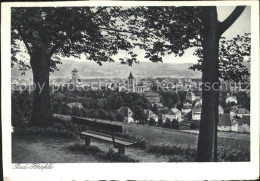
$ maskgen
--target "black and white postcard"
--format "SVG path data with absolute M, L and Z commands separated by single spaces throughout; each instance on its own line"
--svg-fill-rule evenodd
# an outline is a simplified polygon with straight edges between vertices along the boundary
M 256 180 L 259 175 L 259 5 L 257 1 L 178 1 L 67 1 L 65 2 L 18 2 L 2 3 L 1 12 L 1 48 L 2 98 L 1 106 L 2 116 L 3 162 L 4 180 L 56 180 L 171 180 Z

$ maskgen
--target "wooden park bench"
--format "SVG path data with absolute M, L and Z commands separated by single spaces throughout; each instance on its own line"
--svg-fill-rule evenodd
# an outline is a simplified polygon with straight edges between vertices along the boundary
M 76 133 L 80 136 L 80 138 L 85 140 L 85 143 L 86 147 L 90 146 L 90 138 L 92 138 L 101 140 L 113 143 L 114 147 L 119 149 L 118 151 L 120 155 L 124 155 L 125 153 L 125 147 L 126 147 L 130 146 L 136 143 L 132 141 L 124 138 L 116 137 L 114 135 L 120 133 L 121 135 L 123 131 L 122 126 L 109 123 L 106 123 L 102 122 L 92 119 L 87 118 L 75 117 L 72 116 L 72 122 L 76 123 L 78 125 L 78 129 Z M 88 128 L 87 130 L 82 130 L 82 126 L 84 126 Z M 108 132 L 109 133 L 104 133 L 104 131 Z M 96 130 L 90 130 L 94 128 Z

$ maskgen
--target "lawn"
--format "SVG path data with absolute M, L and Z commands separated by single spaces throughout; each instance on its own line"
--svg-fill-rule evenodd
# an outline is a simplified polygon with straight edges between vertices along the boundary
M 163 143 L 172 145 L 179 144 L 185 144 L 196 147 L 198 139 L 198 134 L 190 133 L 179 130 L 169 129 L 165 128 L 148 126 L 129 124 L 122 124 L 124 130 L 130 129 L 135 134 L 141 136 L 146 140 L 147 144 L 154 145 Z M 237 133 L 229 133 L 219 132 L 218 135 L 218 144 L 219 146 L 230 147 L 234 149 L 241 149 L 247 151 L 251 150 L 250 149 L 250 143 L 249 139 L 250 135 L 249 134 Z

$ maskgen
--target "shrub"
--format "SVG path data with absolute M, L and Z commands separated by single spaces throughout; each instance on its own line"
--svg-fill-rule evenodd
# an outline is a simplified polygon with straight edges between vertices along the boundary
M 29 122 L 31 116 L 32 102 L 32 95 L 26 90 L 20 93 L 18 91 L 14 91 L 12 94 L 11 99 L 11 106 L 12 115 L 11 113 L 12 118 L 11 122 L 13 127 L 22 127 L 26 126 Z
M 150 117 L 150 121 L 149 119 L 148 125 L 152 126 L 156 125 L 156 123 L 155 119 L 151 118 Z
M 172 159 L 178 157 L 176 156 L 180 156 L 183 160 L 190 161 L 195 161 L 196 155 L 196 148 L 188 145 L 178 145 L 180 144 L 174 145 L 165 144 L 161 144 L 159 145 L 152 145 L 148 147 L 146 151 L 150 153 L 155 153 L 161 155 L 167 155 L 172 156 Z
M 102 109 L 101 108 L 98 112 L 98 118 L 101 119 L 107 119 L 108 113 Z
M 172 128 L 175 129 L 180 129 L 179 122 L 177 120 L 173 119 L 172 122 Z
M 115 117 L 112 113 L 108 113 L 108 117 L 107 115 L 108 120 L 113 121 L 115 121 Z
M 92 145 L 87 147 L 83 144 L 75 144 L 73 145 L 68 147 L 69 150 L 74 151 L 80 151 L 86 154 L 101 153 L 102 151 L 99 147 Z
M 66 104 L 62 104 L 61 110 L 61 114 L 66 115 L 71 115 L 72 112 L 70 107 Z
M 59 114 L 61 110 L 60 109 L 60 104 L 57 102 L 55 102 L 51 104 L 52 109 L 52 113 L 54 113 Z
M 60 125 L 59 129 L 64 129 L 74 132 L 78 129 L 77 128 L 76 124 L 75 124 L 71 122 L 71 117 L 69 116 L 60 115 L 52 117 L 53 126 L 56 127 L 54 126 Z
M 124 122 L 124 115 L 120 113 L 117 113 L 115 116 L 116 121 L 120 122 Z
M 196 159 L 196 148 L 188 145 L 177 145 L 162 144 L 158 145 L 154 145 L 150 146 L 145 150 L 150 153 L 154 153 L 160 155 L 165 155 L 170 156 L 168 160 L 168 161 L 173 162 L 194 162 Z M 229 162 L 246 161 L 250 161 L 250 152 L 245 150 L 239 149 L 235 149 L 228 147 L 219 146 L 218 149 L 218 161 L 223 162 Z
M 137 148 L 145 149 L 147 146 L 147 142 L 146 144 L 145 138 L 141 137 L 143 136 L 135 135 L 131 129 L 126 129 L 123 134 L 122 136 L 128 139 L 132 140 L 136 142 L 133 146 Z
M 163 125 L 163 121 L 160 117 L 158 120 L 158 126 L 162 126 Z
M 172 126 L 171 122 L 169 118 L 167 118 L 163 126 L 163 127 L 168 128 L 172 128 Z
M 74 116 L 82 117 L 83 113 L 82 115 L 82 112 L 78 107 L 74 106 L 71 111 L 71 115 Z
M 190 129 L 194 129 L 193 130 L 198 128 L 198 126 L 196 122 L 192 122 L 190 125 Z
M 42 128 L 31 126 L 27 126 L 25 127 L 15 127 L 14 130 L 14 134 L 21 135 L 34 135 L 47 136 L 51 137 L 55 136 L 64 138 L 65 137 L 70 138 L 68 137 L 74 138 L 77 136 L 72 132 L 65 129 L 60 129 L 53 127 Z
M 99 147 L 93 145 L 91 146 L 86 147 L 84 144 L 76 144 L 68 147 L 69 150 L 74 152 L 75 151 L 79 151 L 84 153 L 85 154 L 89 154 L 98 156 L 103 159 L 106 160 L 108 160 L 112 162 L 138 162 L 139 160 L 134 159 L 126 155 L 118 155 L 120 154 L 116 152 L 112 149 L 108 149 L 110 150 L 107 152 L 102 151 Z
M 196 158 L 196 148 L 188 146 L 189 145 L 174 145 L 162 144 L 160 145 L 153 145 L 149 147 L 146 151 L 150 153 L 155 153 L 161 155 L 165 155 L 170 156 L 168 160 L 170 162 L 194 162 Z
M 126 155 L 121 155 L 116 152 L 112 149 L 108 149 L 110 150 L 104 154 L 101 154 L 100 157 L 106 160 L 108 160 L 112 162 L 139 162 L 139 160 L 134 159 Z
M 88 117 L 88 113 L 87 109 L 83 108 L 82 109 L 82 116 L 87 118 Z
M 219 146 L 218 149 L 218 161 L 232 162 L 241 161 L 250 161 L 250 151 L 248 151 L 240 149 L 235 149 L 228 147 Z

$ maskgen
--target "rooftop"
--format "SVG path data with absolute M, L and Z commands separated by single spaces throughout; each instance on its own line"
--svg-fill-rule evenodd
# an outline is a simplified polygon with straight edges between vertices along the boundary
M 75 68 L 71 71 L 74 72 L 78 72 Z
M 238 108 L 237 114 L 250 114 L 249 110 L 248 110 L 245 108 Z
M 169 112 L 166 113 L 166 115 L 176 115 L 181 112 L 176 108 L 172 108 Z
M 134 79 L 134 75 L 133 77 L 132 72 L 130 72 L 128 79 Z

